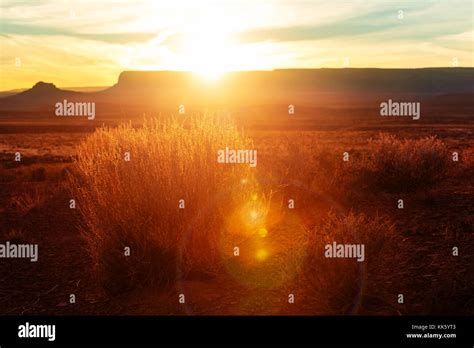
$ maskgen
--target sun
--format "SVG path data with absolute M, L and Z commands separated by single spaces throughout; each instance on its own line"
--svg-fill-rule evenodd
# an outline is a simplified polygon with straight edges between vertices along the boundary
M 214 32 L 204 31 L 195 34 L 191 39 L 189 45 L 189 69 L 204 79 L 210 81 L 216 81 L 227 71 L 230 60 L 228 53 L 231 49 L 229 41 L 227 40 L 225 36 Z
M 183 29 L 184 39 L 184 53 L 183 60 L 186 70 L 192 71 L 203 79 L 209 81 L 213 81 L 217 80 L 225 73 L 231 70 L 240 59 L 240 51 L 236 43 L 232 41 L 233 33 L 233 27 L 229 22 L 228 17 L 216 10 L 200 13 L 196 20 L 191 22 Z

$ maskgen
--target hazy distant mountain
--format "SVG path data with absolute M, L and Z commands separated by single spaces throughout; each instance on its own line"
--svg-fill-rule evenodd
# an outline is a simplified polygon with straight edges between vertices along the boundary
M 21 106 L 25 107 L 50 105 L 54 101 L 58 101 L 65 98 L 75 98 L 83 93 L 62 90 L 57 88 L 53 83 L 38 82 L 30 89 L 28 89 L 17 94 L 0 99 L 0 107 L 3 106 L 7 107 L 12 106 L 18 107 Z
M 28 89 L 26 88 L 22 88 L 24 89 L 15 89 L 11 90 L 3 91 L 0 92 L 0 98 L 1 98 L 9 96 L 15 95 Z
M 109 88 L 111 86 L 95 86 L 93 87 L 61 87 L 60 89 L 67 91 L 82 92 L 95 92 L 104 90 Z M 0 99 L 6 97 L 15 95 L 25 91 L 29 89 L 27 88 L 23 88 L 19 89 L 16 89 L 4 91 L 0 91 Z

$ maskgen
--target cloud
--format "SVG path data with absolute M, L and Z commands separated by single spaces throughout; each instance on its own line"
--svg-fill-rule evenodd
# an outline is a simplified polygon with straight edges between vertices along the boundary
M 60 28 L 35 25 L 28 25 L 8 22 L 8 21 L 1 23 L 2 35 L 10 35 L 14 34 L 18 35 L 41 36 L 66 36 L 109 43 L 118 43 L 122 44 L 142 42 L 146 42 L 152 39 L 156 36 L 156 33 L 137 32 L 117 33 L 78 33 Z
M 403 6 L 393 6 L 345 18 L 339 18 L 331 22 L 319 24 L 261 28 L 248 30 L 238 34 L 237 37 L 240 42 L 278 41 L 302 41 L 359 37 L 370 39 L 402 41 L 431 40 L 444 35 L 455 35 L 463 32 L 473 25 L 471 16 L 458 14 L 454 16 L 445 14 L 435 23 L 426 20 L 435 12 L 434 16 L 440 17 L 439 9 L 434 10 L 433 3 L 410 3 Z

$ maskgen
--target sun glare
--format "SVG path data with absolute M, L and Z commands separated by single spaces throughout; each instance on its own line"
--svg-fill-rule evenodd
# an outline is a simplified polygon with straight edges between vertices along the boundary
M 189 55 L 190 63 L 190 70 L 194 72 L 205 80 L 214 81 L 220 78 L 223 73 L 226 72 L 226 66 L 230 60 L 226 56 L 229 49 L 229 44 L 223 36 L 208 32 L 202 32 L 192 39 L 190 46 L 190 51 Z
M 259 249 L 256 254 L 256 257 L 258 261 L 263 261 L 267 259 L 268 255 L 268 254 L 267 250 L 263 249 Z
M 268 231 L 267 229 L 262 227 L 262 229 L 261 227 L 258 231 L 259 236 L 263 238 L 267 236 L 268 235 Z
M 236 44 L 231 39 L 235 25 L 229 22 L 225 15 L 217 11 L 207 11 L 204 13 L 200 13 L 199 18 L 196 22 L 190 23 L 185 30 L 185 64 L 187 68 L 201 77 L 205 80 L 212 81 L 219 79 L 222 75 L 238 65 L 241 55 Z

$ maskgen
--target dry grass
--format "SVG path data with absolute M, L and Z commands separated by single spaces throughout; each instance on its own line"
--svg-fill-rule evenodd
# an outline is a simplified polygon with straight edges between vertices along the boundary
M 408 139 L 401 140 L 392 135 L 381 133 L 378 138 L 372 141 L 370 145 L 370 154 L 366 166 L 370 182 L 383 190 L 394 191 L 413 191 L 420 188 L 430 187 L 445 176 L 450 168 L 450 164 L 451 158 L 447 148 L 442 141 L 433 136 L 429 136 L 414 140 Z
M 255 132 L 255 145 L 226 120 L 207 115 L 163 120 L 150 120 L 145 127 L 135 128 L 129 125 L 97 131 L 81 144 L 68 185 L 72 193 L 67 195 L 61 190 L 69 157 L 56 161 L 56 153 L 39 156 L 33 151 L 19 163 L 11 161 L 13 149 L 4 154 L 0 175 L 4 219 L 0 228 L 5 240 L 29 243 L 37 237 L 66 267 L 45 268 L 45 272 L 61 269 L 60 277 L 89 277 L 90 259 L 76 239 L 76 223 L 80 224 L 91 255 L 103 285 L 113 291 L 127 290 L 136 285 L 153 285 L 148 290 L 156 295 L 164 285 L 186 278 L 177 288 L 197 285 L 192 301 L 197 304 L 222 303 L 203 313 L 342 314 L 432 314 L 473 313 L 471 268 L 473 249 L 469 203 L 472 197 L 473 146 L 471 138 L 452 137 L 439 140 L 425 135 L 443 132 L 430 129 L 396 133 L 398 138 L 385 134 L 377 135 L 378 130 L 363 132 Z M 216 148 L 258 148 L 258 170 L 243 165 L 219 165 L 216 161 Z M 138 290 L 139 305 L 128 301 L 128 295 L 107 298 L 121 314 L 149 308 L 149 313 L 172 313 L 160 296 L 147 302 Z M 328 259 L 324 257 L 324 245 L 333 241 L 340 243 L 365 243 L 367 261 L 360 263 L 353 259 Z M 400 212 L 391 203 L 400 196 L 398 191 L 404 191 L 410 208 Z M 298 306 L 288 305 L 288 312 L 279 312 L 288 293 L 296 293 Z M 70 198 L 75 198 L 81 219 L 75 219 L 67 205 Z M 249 293 L 256 301 L 247 301 L 245 309 L 232 304 L 246 301 Z M 403 306 L 396 303 L 398 293 L 404 293 L 406 302 Z M 72 263 L 66 263 L 69 244 L 79 251 L 71 251 Z M 459 163 L 451 162 L 451 151 L 459 151 Z M 389 215 L 390 219 L 375 217 L 377 210 Z M 185 199 L 186 209 L 178 209 L 178 199 Z M 459 256 L 452 256 L 452 246 L 459 246 Z M 131 162 L 123 161 L 125 151 L 130 151 Z M 295 199 L 295 209 L 288 209 L 289 198 Z M 234 246 L 240 247 L 240 257 L 233 257 Z M 345 150 L 351 155 L 348 162 L 342 161 Z M 124 255 L 125 246 L 132 248 L 130 257 Z M 206 292 L 208 285 L 222 292 Z M 105 313 L 114 313 L 107 302 Z M 330 208 L 339 213 L 325 216 Z M 77 271 L 70 274 L 71 264 Z M 351 209 L 356 213 L 342 215 Z
M 25 216 L 27 214 L 32 210 L 39 207 L 45 203 L 50 197 L 56 191 L 55 188 L 51 188 L 43 186 L 38 186 L 30 190 L 15 194 L 10 199 L 10 208 L 14 210 L 15 212 L 21 216 Z
M 211 274 L 216 273 L 220 266 L 220 256 L 219 243 L 226 217 L 231 215 L 234 210 L 248 200 L 254 190 L 252 170 L 247 164 L 217 164 L 217 150 L 227 147 L 238 149 L 252 149 L 252 142 L 240 134 L 229 119 L 206 114 L 183 118 L 171 118 L 164 120 L 148 120 L 142 128 L 133 128 L 129 123 L 113 129 L 103 128 L 91 135 L 79 146 L 75 174 L 70 181 L 70 186 L 85 224 L 83 232 L 104 284 L 108 288 L 115 291 L 126 290 L 136 285 L 159 284 L 169 284 L 191 272 Z M 130 247 L 132 256 L 124 257 L 124 247 Z M 178 209 L 180 199 L 185 200 L 185 209 Z M 130 161 L 124 161 L 124 152 L 130 152 Z
M 301 137 L 293 139 L 282 138 L 279 144 L 271 150 L 276 156 L 269 157 L 265 163 L 267 173 L 271 173 L 271 181 L 281 186 L 289 186 L 298 187 L 303 191 L 327 195 L 339 201 L 351 201 L 355 196 L 370 192 L 386 191 L 391 192 L 406 192 L 431 187 L 436 183 L 446 177 L 453 165 L 452 159 L 447 147 L 442 141 L 432 136 L 423 137 L 418 139 L 398 139 L 392 135 L 381 132 L 375 139 L 368 142 L 367 146 L 360 148 L 320 142 L 318 137 L 301 135 Z M 348 155 L 348 161 L 343 161 L 346 151 Z
M 414 191 L 434 185 L 448 173 L 451 157 L 444 143 L 433 137 L 400 140 L 391 135 L 381 134 L 374 140 L 353 147 L 321 142 L 312 135 L 295 139 L 272 139 L 271 148 L 259 147 L 258 177 L 248 165 L 223 165 L 216 162 L 217 150 L 222 148 L 253 149 L 253 142 L 241 134 L 229 119 L 208 115 L 150 120 L 143 127 L 135 128 L 128 124 L 113 129 L 103 128 L 86 138 L 78 149 L 78 158 L 69 184 L 84 224 L 82 230 L 104 287 L 114 291 L 126 290 L 138 285 L 166 285 L 192 274 L 215 275 L 223 267 L 240 282 L 250 286 L 275 287 L 294 281 L 301 282 L 301 287 L 309 299 L 315 299 L 322 313 L 399 313 L 403 310 L 396 304 L 397 294 L 407 287 L 404 280 L 414 276 L 407 274 L 410 248 L 389 219 L 353 213 L 341 216 L 331 213 L 324 218 L 306 219 L 314 209 L 311 200 L 315 194 L 347 201 L 356 195 L 386 191 Z M 353 259 L 329 259 L 324 257 L 324 245 L 333 243 L 364 244 L 366 260 L 360 263 Z M 271 212 L 270 205 L 273 191 L 282 199 L 280 210 L 285 208 L 288 197 L 294 198 L 298 206 L 310 207 L 290 224 L 284 226 L 283 215 L 288 221 L 288 214 Z M 240 258 L 232 258 L 232 248 L 237 244 L 243 249 Z M 268 253 L 266 262 L 255 260 L 262 249 Z M 257 233 L 263 225 L 268 229 L 268 237 L 260 238 Z M 186 209 L 178 209 L 179 199 L 185 199 Z M 245 221 L 245 217 L 252 216 L 254 209 L 259 212 L 253 220 Z M 131 247 L 131 256 L 124 256 L 124 247 Z M 342 159 L 346 150 L 349 154 L 349 162 Z M 130 161 L 123 160 L 126 152 L 130 152 Z M 321 218 L 327 210 L 318 209 Z M 315 225 L 315 233 L 307 232 Z
M 472 313 L 474 309 L 474 300 L 472 296 L 474 290 L 474 286 L 472 268 L 472 255 L 474 255 L 474 245 L 472 242 L 472 234 L 467 231 L 472 231 L 472 219 L 466 218 L 460 226 L 458 223 L 451 223 L 441 227 L 432 235 L 436 238 L 423 244 L 428 249 L 422 253 L 425 259 L 425 273 L 422 278 L 425 282 L 424 287 L 412 287 L 419 290 L 416 295 L 423 299 L 423 313 L 439 315 L 452 312 L 461 312 Z M 458 256 L 453 255 L 453 247 L 458 247 Z
M 381 312 L 394 311 L 397 293 L 393 286 L 396 282 L 398 268 L 404 269 L 402 261 L 407 262 L 406 256 L 403 251 L 404 245 L 402 238 L 396 232 L 394 226 L 391 222 L 381 217 L 370 218 L 362 214 L 350 213 L 344 216 L 339 216 L 333 213 L 329 213 L 321 225 L 316 226 L 309 242 L 308 258 L 304 267 L 302 287 L 306 290 L 306 295 L 309 301 L 316 301 L 323 313 L 342 314 L 360 312 L 365 303 L 377 303 L 376 307 Z M 363 244 L 365 248 L 365 261 L 359 262 L 352 258 L 325 258 L 325 246 L 334 242 L 341 244 Z M 400 289 L 400 283 L 396 288 Z
M 268 156 L 260 161 L 263 168 L 259 172 L 260 178 L 264 177 L 263 182 L 270 184 L 274 188 L 286 190 L 289 195 L 301 203 L 315 195 L 321 195 L 339 200 L 350 200 L 354 187 L 353 182 L 358 177 L 354 174 L 360 154 L 342 146 L 321 141 L 320 137 L 310 134 L 301 134 L 294 138 L 280 137 L 277 143 L 274 138 L 272 143 L 265 144 L 263 153 Z M 350 161 L 342 161 L 345 151 L 350 151 Z

